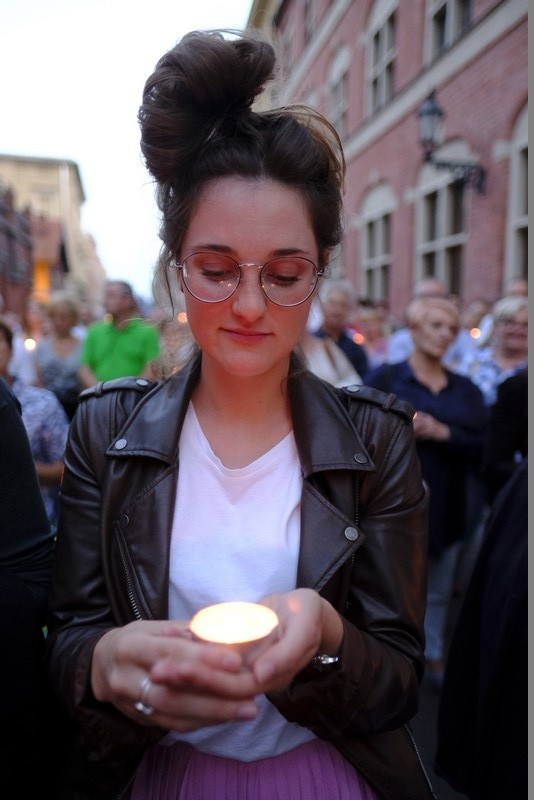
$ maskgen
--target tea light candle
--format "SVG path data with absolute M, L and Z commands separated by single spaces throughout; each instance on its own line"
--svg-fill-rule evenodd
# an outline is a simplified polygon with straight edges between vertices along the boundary
M 189 627 L 194 636 L 200 639 L 214 643 L 240 645 L 257 642 L 264 639 L 272 633 L 278 624 L 278 618 L 275 612 L 266 606 L 257 603 L 247 602 L 224 602 L 205 607 L 197 612 L 191 620 Z

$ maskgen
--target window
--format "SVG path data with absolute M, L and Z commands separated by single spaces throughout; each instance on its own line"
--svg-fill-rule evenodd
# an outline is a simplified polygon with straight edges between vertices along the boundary
M 328 116 L 330 121 L 335 127 L 339 136 L 343 140 L 348 134 L 348 115 L 349 101 L 348 78 L 348 71 L 350 63 L 350 53 L 347 47 L 343 47 L 336 53 L 331 62 L 328 71 Z
M 313 36 L 316 24 L 316 0 L 304 0 L 304 34 L 305 42 L 308 43 Z
M 437 57 L 469 28 L 472 20 L 472 0 L 427 0 L 427 50 L 429 61 Z
M 464 204 L 465 194 L 465 184 L 460 181 L 454 181 L 436 188 L 422 188 L 417 210 L 418 224 L 416 228 L 417 244 L 416 248 L 418 256 L 417 278 L 436 278 L 443 281 L 450 293 L 460 295 L 462 286 L 464 245 L 466 240 Z
M 362 210 L 361 235 L 361 294 L 374 301 L 389 300 L 390 275 L 392 266 L 392 245 L 391 238 L 392 214 L 397 204 L 390 188 L 384 184 L 372 190 L 365 199 Z
M 505 274 L 505 280 L 515 277 L 527 278 L 528 272 L 528 118 L 528 111 L 526 107 L 520 114 L 514 130 L 510 150 L 510 163 L 508 199 L 508 209 Z
M 367 67 L 367 113 L 372 114 L 379 110 L 391 100 L 394 94 L 394 73 L 396 49 L 396 17 L 395 4 L 382 0 L 375 4 L 366 35 Z

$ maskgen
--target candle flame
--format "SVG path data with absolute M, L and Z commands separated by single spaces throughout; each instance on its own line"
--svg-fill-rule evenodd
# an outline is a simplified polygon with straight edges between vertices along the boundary
M 208 641 L 227 644 L 234 644 L 262 639 L 272 632 L 278 623 L 277 615 L 273 610 L 260 604 L 247 602 L 225 602 L 206 607 L 195 614 L 190 623 L 190 631 L 199 638 Z

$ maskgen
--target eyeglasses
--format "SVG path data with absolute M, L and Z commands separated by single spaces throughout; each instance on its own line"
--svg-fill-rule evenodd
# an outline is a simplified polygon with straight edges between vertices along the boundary
M 264 264 L 248 263 L 240 264 L 228 255 L 214 252 L 197 252 L 186 257 L 182 263 L 177 264 L 177 269 L 181 270 L 183 281 L 190 294 L 202 302 L 213 303 L 225 301 L 233 295 L 240 283 L 243 267 L 256 267 L 259 271 L 259 283 L 267 299 L 279 306 L 286 307 L 296 306 L 306 301 L 314 291 L 319 277 L 325 274 L 324 270 L 320 269 L 309 259 L 297 256 L 287 256 L 274 258 Z
M 519 328 L 523 330 L 528 329 L 528 321 L 518 320 L 511 318 L 502 318 L 497 322 L 500 322 L 504 327 L 509 328 Z

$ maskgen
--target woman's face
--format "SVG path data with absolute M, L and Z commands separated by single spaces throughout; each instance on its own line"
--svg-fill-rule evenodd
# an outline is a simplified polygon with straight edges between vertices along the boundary
M 57 304 L 49 312 L 49 318 L 53 331 L 59 336 L 66 336 L 69 334 L 74 322 L 72 312 L 64 306 Z
M 458 330 L 458 324 L 456 318 L 442 308 L 429 308 L 421 319 L 416 323 L 412 323 L 410 329 L 415 349 L 431 358 L 441 359 L 456 337 Z
M 524 308 L 518 310 L 511 318 L 496 320 L 495 327 L 495 336 L 496 346 L 501 350 L 519 357 L 525 357 L 528 350 L 528 309 Z
M 302 256 L 317 264 L 318 252 L 308 212 L 300 193 L 273 180 L 262 180 L 234 177 L 225 177 L 210 182 L 203 188 L 183 241 L 180 255 L 182 259 L 195 252 L 205 250 L 225 253 L 240 263 L 262 264 L 280 255 Z M 234 377 L 254 377 L 274 370 L 281 375 L 286 375 L 289 355 L 303 334 L 309 313 L 312 296 L 298 306 L 280 307 L 268 300 L 261 289 L 258 268 L 244 267 L 239 285 L 233 295 L 222 302 L 206 303 L 195 298 L 184 288 L 187 317 L 192 334 L 203 352 L 203 369 L 210 366 Z

